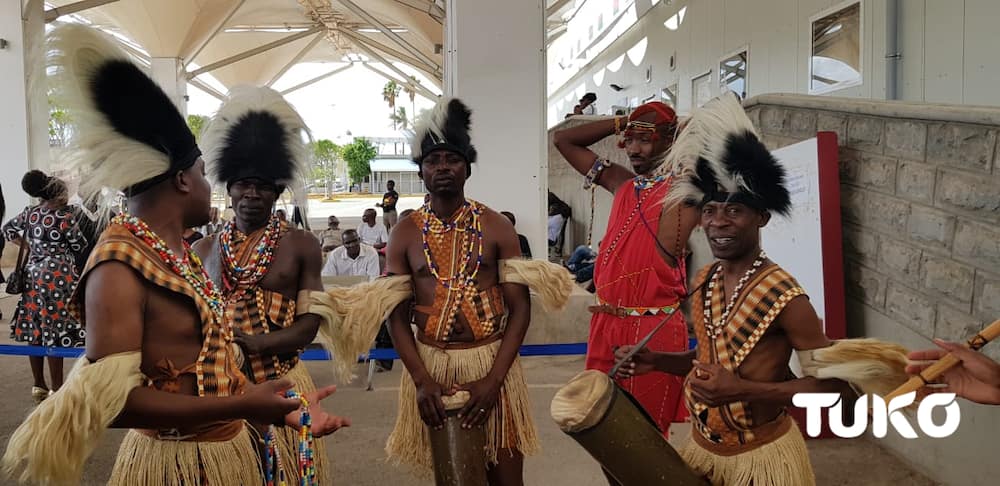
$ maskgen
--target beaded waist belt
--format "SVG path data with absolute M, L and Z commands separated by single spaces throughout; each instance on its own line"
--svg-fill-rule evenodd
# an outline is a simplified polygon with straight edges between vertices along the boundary
M 679 306 L 679 302 L 665 306 L 659 307 L 626 307 L 613 305 L 603 301 L 598 297 L 598 304 L 587 307 L 591 313 L 605 313 L 621 317 L 641 317 L 663 315 L 671 314 L 677 310 Z

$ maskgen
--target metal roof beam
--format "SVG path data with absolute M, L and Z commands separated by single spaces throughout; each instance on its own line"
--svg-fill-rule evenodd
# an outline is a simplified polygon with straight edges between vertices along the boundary
M 238 0 L 219 21 L 212 30 L 212 33 L 203 39 L 191 53 L 186 55 L 182 55 L 183 60 L 183 66 L 186 68 L 201 52 L 225 27 L 225 26 L 233 16 L 242 6 L 245 2 L 245 0 Z
M 394 0 L 398 3 L 426 14 L 438 23 L 442 25 L 445 15 L 445 11 L 439 6 L 433 3 L 420 1 L 421 0 Z
M 349 10 L 374 26 L 396 44 L 412 55 L 428 64 L 432 65 L 436 64 L 433 60 L 377 19 L 365 10 L 360 7 L 351 0 L 337 0 Z
M 82 0 L 77 2 L 46 10 L 44 19 L 45 23 L 49 23 L 62 16 L 72 14 L 111 3 L 117 2 L 119 0 Z
M 357 47 L 369 56 L 377 60 L 394 72 L 404 80 L 410 80 L 405 83 L 417 92 L 422 94 L 428 99 L 433 101 L 437 99 L 437 95 L 434 94 L 416 80 L 406 73 L 398 68 L 389 61 L 379 54 L 373 49 L 363 43 L 356 43 Z
M 325 33 L 320 33 L 312 40 L 271 78 L 266 84 L 267 87 L 270 87 L 280 78 L 293 66 L 301 61 L 304 56 L 310 51 L 325 37 Z
M 353 62 L 347 65 L 339 67 L 327 73 L 317 76 L 280 92 L 282 96 L 286 95 L 292 92 L 303 88 L 322 80 L 340 73 L 354 66 Z
M 441 67 L 437 64 L 428 64 L 408 56 L 380 43 L 373 39 L 356 33 L 350 30 L 341 28 L 337 31 L 346 36 L 357 43 L 363 42 L 374 48 L 379 50 L 386 54 L 423 71 L 439 81 L 442 74 Z
M 405 87 L 411 88 L 415 93 L 420 95 L 433 102 L 437 102 L 439 97 L 431 92 L 421 85 L 416 83 L 411 82 L 409 76 L 403 76 L 403 79 L 398 79 L 385 73 L 366 62 L 361 64 L 368 69 L 390 81 L 393 81 Z
M 306 37 L 317 33 L 326 28 L 321 25 L 316 25 L 308 30 L 293 34 L 263 45 L 229 57 L 199 68 L 186 74 L 188 79 L 193 79 L 199 75 L 234 63 Z

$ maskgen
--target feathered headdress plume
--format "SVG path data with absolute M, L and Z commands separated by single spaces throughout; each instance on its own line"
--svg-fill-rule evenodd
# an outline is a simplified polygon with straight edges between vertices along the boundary
M 232 89 L 229 96 L 206 126 L 202 135 L 201 144 L 205 150 L 204 157 L 211 173 L 217 182 L 226 184 L 227 188 L 234 182 L 242 179 L 257 178 L 274 183 L 282 188 L 299 182 L 303 169 L 308 165 L 310 133 L 299 113 L 276 91 L 265 87 L 240 86 Z
M 69 141 L 69 163 L 82 177 L 80 192 L 85 199 L 96 198 L 104 187 L 125 191 L 129 195 L 139 194 L 176 173 L 191 167 L 200 155 L 195 139 L 180 112 L 163 90 L 136 64 L 122 51 L 110 36 L 96 29 L 78 24 L 65 24 L 53 29 L 48 35 L 46 56 L 55 103 L 65 108 L 70 119 L 72 134 Z
M 785 170 L 759 139 L 756 131 L 737 97 L 730 93 L 711 100 L 692 114 L 691 118 L 678 136 L 667 157 L 666 165 L 673 167 L 677 179 L 667 198 L 668 204 L 686 200 L 701 204 L 711 201 L 742 203 L 755 208 L 787 215 L 791 207 L 789 192 L 785 186 Z
M 426 155 L 436 150 L 442 149 L 452 151 L 461 155 L 466 159 L 467 164 L 475 163 L 477 156 L 476 148 L 471 144 L 470 130 L 471 126 L 471 111 L 461 100 L 453 98 L 445 98 L 438 102 L 433 110 L 423 115 L 416 123 L 411 143 L 412 160 L 419 164 Z

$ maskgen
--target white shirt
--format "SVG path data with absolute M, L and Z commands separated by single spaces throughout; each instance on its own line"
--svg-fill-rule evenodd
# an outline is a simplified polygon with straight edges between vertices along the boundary
M 366 222 L 362 222 L 357 229 L 362 243 L 373 246 L 377 243 L 387 243 L 389 238 L 387 230 L 383 224 L 377 223 L 373 226 L 369 226 Z
M 563 222 L 565 218 L 561 214 L 556 214 L 548 217 L 548 239 L 551 241 L 558 241 L 562 227 Z
M 322 277 L 343 276 L 367 276 L 373 279 L 378 277 L 380 273 L 379 266 L 379 259 L 377 251 L 369 245 L 361 244 L 360 252 L 357 258 L 353 259 L 348 255 L 346 247 L 342 246 L 338 247 L 329 253 L 326 263 L 321 273 Z
M 587 115 L 596 115 L 596 108 L 595 103 L 591 103 L 586 107 L 582 109 L 582 114 Z

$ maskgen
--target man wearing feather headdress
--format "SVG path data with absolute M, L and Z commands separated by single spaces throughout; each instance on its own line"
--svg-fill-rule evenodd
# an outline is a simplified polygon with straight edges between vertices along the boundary
M 320 317 L 297 305 L 299 294 L 322 290 L 321 276 L 322 256 L 319 240 L 310 232 L 293 228 L 273 208 L 284 190 L 302 181 L 301 172 L 308 160 L 308 131 L 301 117 L 279 93 L 268 87 L 235 87 L 205 128 L 201 140 L 206 163 L 216 182 L 226 187 L 235 215 L 218 234 L 202 239 L 194 247 L 224 299 L 224 314 L 245 357 L 243 372 L 255 384 L 283 378 L 290 380 L 299 392 L 312 392 L 316 387 L 299 355 L 315 338 L 320 324 Z M 286 477 L 297 484 L 299 471 L 294 460 L 301 440 L 297 428 L 285 426 L 275 430 L 278 444 Z M 322 439 L 314 442 L 316 471 L 323 485 L 332 482 Z
M 3 459 L 4 472 L 20 481 L 41 484 L 80 484 L 83 465 L 107 427 L 131 428 L 122 443 L 108 485 L 165 484 L 262 484 L 264 476 L 254 440 L 247 424 L 296 423 L 299 401 L 281 396 L 292 384 L 284 380 L 249 386 L 238 368 L 229 327 L 223 320 L 223 299 L 182 237 L 183 230 L 209 221 L 210 184 L 192 133 L 167 95 L 102 32 L 77 24 L 66 24 L 50 31 L 48 44 L 55 92 L 74 120 L 72 147 L 78 172 L 84 176 L 81 194 L 93 198 L 105 187 L 125 192 L 130 212 L 115 217 L 101 236 L 85 268 L 70 304 L 88 330 L 86 356 L 78 361 L 62 389 L 36 408 L 13 434 Z M 313 434 L 323 435 L 339 428 L 344 421 L 313 409 Z M 334 391 L 330 388 L 308 395 L 311 404 Z
M 672 108 L 660 102 L 651 102 L 639 106 L 628 116 L 598 121 L 558 131 L 554 136 L 555 146 L 574 169 L 585 176 L 585 190 L 598 185 L 614 195 L 610 216 L 594 267 L 595 305 L 589 308 L 592 313 L 586 361 L 586 368 L 608 372 L 614 364 L 614 348 L 626 345 L 634 345 L 647 335 L 665 318 L 670 318 L 664 327 L 652 337 L 648 347 L 658 351 L 681 352 L 688 348 L 688 332 L 679 304 L 687 294 L 685 260 L 689 236 L 698 219 L 696 208 L 688 204 L 666 205 L 663 200 L 676 183 L 673 167 L 664 160 L 674 140 L 678 119 Z M 634 396 L 666 436 L 671 422 L 684 420 L 680 378 L 660 373 L 651 374 L 619 380 L 621 387 Z M 631 169 L 614 164 L 587 148 L 606 137 L 620 134 L 622 138 L 617 145 L 630 157 Z
M 406 369 L 402 379 L 398 419 L 386 448 L 391 459 L 414 467 L 418 473 L 428 474 L 432 467 L 428 427 L 441 428 L 446 415 L 442 397 L 465 391 L 470 397 L 458 414 L 464 429 L 485 427 L 486 445 L 483 456 L 490 485 L 522 485 L 523 457 L 538 450 L 538 440 L 531 415 L 523 372 L 517 357 L 530 320 L 529 286 L 541 294 L 543 303 L 556 307 L 564 305 L 573 285 L 568 271 L 547 262 L 522 260 L 519 240 L 511 222 L 501 214 L 465 196 L 464 187 L 478 156 L 469 136 L 471 111 L 458 99 L 445 99 L 418 125 L 410 146 L 419 174 L 430 193 L 430 201 L 394 226 L 387 253 L 388 273 L 411 282 L 413 305 L 404 301 L 390 314 L 390 328 L 394 344 Z M 416 336 L 410 325 L 416 324 Z
M 760 245 L 760 231 L 774 214 L 787 215 L 791 207 L 784 169 L 759 140 L 738 99 L 730 94 L 712 100 L 696 112 L 677 139 L 669 158 L 679 176 L 666 204 L 689 200 L 701 210 L 701 223 L 716 261 L 699 272 L 692 301 L 692 319 L 698 343 L 697 351 L 669 353 L 641 350 L 619 371 L 622 376 L 639 375 L 654 370 L 685 378 L 683 395 L 693 423 L 691 438 L 680 453 L 688 465 L 715 485 L 737 485 L 774 486 L 815 484 L 804 439 L 786 410 L 796 393 L 837 393 L 852 399 L 858 391 L 884 394 L 906 381 L 904 348 L 870 339 L 829 341 L 804 290 L 793 277 L 766 256 Z M 792 351 L 796 351 L 805 376 L 795 379 L 788 366 Z M 633 347 L 625 345 L 615 354 L 623 358 Z

